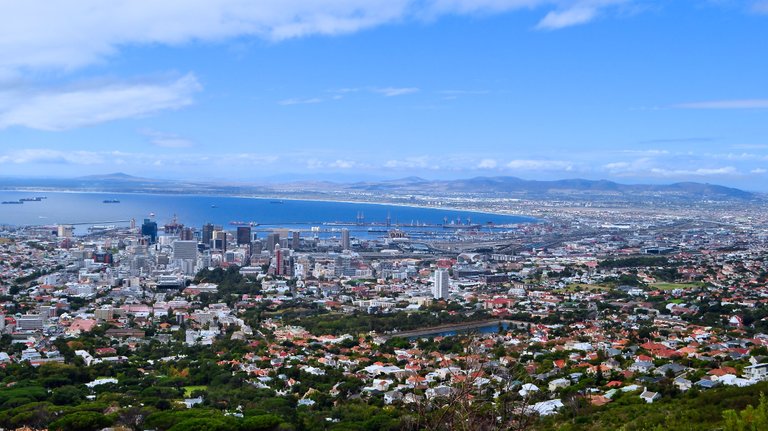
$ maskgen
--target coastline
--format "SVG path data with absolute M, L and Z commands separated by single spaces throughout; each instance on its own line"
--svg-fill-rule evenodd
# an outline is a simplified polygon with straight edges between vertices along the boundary
M 45 189 L 32 188 L 28 189 L 0 189 L 0 193 L 6 192 L 23 193 L 44 193 L 89 194 L 131 195 L 144 196 L 172 196 L 222 198 L 265 200 L 280 200 L 304 202 L 321 202 L 386 206 L 451 211 L 520 218 L 525 220 L 517 223 L 540 223 L 545 220 L 528 215 L 524 215 L 499 211 L 483 210 L 441 206 L 411 204 L 399 202 L 373 202 L 365 200 L 333 199 L 324 199 L 320 196 L 308 198 L 286 197 L 280 194 L 268 195 L 219 194 L 197 193 L 174 193 L 125 191 L 117 192 L 90 190 L 56 189 Z

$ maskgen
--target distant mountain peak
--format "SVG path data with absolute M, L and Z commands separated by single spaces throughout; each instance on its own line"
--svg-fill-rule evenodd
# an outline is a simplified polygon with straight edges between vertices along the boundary
M 81 179 L 113 179 L 132 180 L 139 179 L 139 177 L 134 176 L 121 172 L 117 172 L 115 173 L 105 174 L 89 175 L 78 178 Z

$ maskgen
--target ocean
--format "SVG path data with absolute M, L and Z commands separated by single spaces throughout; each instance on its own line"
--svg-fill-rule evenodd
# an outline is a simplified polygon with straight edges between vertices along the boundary
M 385 230 L 388 216 L 392 226 L 399 225 L 405 230 L 416 229 L 405 225 L 431 225 L 438 228 L 445 222 L 471 223 L 492 231 L 489 223 L 504 225 L 535 222 L 533 218 L 454 210 L 379 204 L 300 200 L 291 200 L 193 195 L 126 194 L 110 193 L 0 191 L 0 201 L 14 201 L 38 197 L 46 197 L 38 201 L 26 201 L 22 204 L 0 204 L 0 225 L 16 226 L 74 224 L 76 234 L 86 233 L 90 225 L 108 225 L 127 226 L 132 218 L 140 225 L 145 218 L 151 218 L 161 226 L 176 217 L 179 223 L 198 228 L 207 222 L 223 226 L 227 229 L 235 229 L 235 222 L 254 223 L 254 231 L 282 228 L 299 230 L 320 229 L 325 232 L 336 232 L 344 226 L 354 233 L 375 236 Z M 364 225 L 356 226 L 359 216 L 363 217 Z M 104 203 L 108 200 L 120 202 Z

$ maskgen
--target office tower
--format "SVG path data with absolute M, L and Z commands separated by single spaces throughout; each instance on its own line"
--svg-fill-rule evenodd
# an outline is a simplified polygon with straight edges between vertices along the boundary
M 275 274 L 278 275 L 283 275 L 283 261 L 282 251 L 279 244 L 276 244 L 274 250 Z
M 213 237 L 211 241 L 211 248 L 215 250 L 226 251 L 227 247 L 227 233 L 224 231 L 218 230 L 213 232 Z
M 250 244 L 252 237 L 251 227 L 247 226 L 241 226 L 237 227 L 237 231 L 236 235 L 237 241 L 237 245 L 243 245 Z
M 142 224 L 141 231 L 142 236 L 149 238 L 149 244 L 155 244 L 157 240 L 158 228 L 157 223 L 148 219 L 144 219 L 144 223 Z
M 193 260 L 193 261 L 197 259 L 197 241 L 178 240 L 173 243 L 173 258 L 176 259 L 189 260 Z
M 292 232 L 292 243 L 291 248 L 294 250 L 298 250 L 298 249 L 300 245 L 300 233 L 299 231 L 296 231 Z
M 252 255 L 254 255 L 261 254 L 263 245 L 262 241 L 258 240 L 256 240 L 251 243 L 251 251 Z
M 434 274 L 434 277 L 432 291 L 433 297 L 436 299 L 447 299 L 449 294 L 450 280 L 449 271 L 446 269 L 437 269 Z
M 25 314 L 16 318 L 16 331 L 31 331 L 42 330 L 44 324 L 42 316 L 38 314 Z
M 71 238 L 73 234 L 74 228 L 73 226 L 69 225 L 58 225 L 58 231 L 57 233 L 59 238 Z
M 208 223 L 202 226 L 202 243 L 206 245 L 210 246 L 213 236 L 214 226 L 210 223 Z
M 184 228 L 183 228 L 180 234 L 180 239 L 184 241 L 193 241 L 194 239 L 194 232 L 192 228 L 186 227 Z
M 279 245 L 280 239 L 280 234 L 278 233 L 272 233 L 267 235 L 267 238 L 266 249 L 270 251 L 271 252 L 275 250 L 275 245 Z
M 341 244 L 343 249 L 346 250 L 350 250 L 350 233 L 348 229 L 344 228 L 343 228 L 341 232 L 342 237 L 341 238 Z

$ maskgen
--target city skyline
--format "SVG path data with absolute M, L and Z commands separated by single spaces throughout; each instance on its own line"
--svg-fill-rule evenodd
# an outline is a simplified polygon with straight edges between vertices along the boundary
M 0 168 L 4 176 L 70 177 L 120 171 L 144 177 L 242 181 L 304 179 L 386 179 L 416 175 L 432 179 L 484 176 L 513 176 L 530 179 L 603 178 L 625 183 L 710 182 L 764 192 L 768 175 L 768 82 L 768 57 L 761 55 L 768 31 L 768 1 L 698 1 L 672 5 L 656 1 L 614 0 L 496 0 L 344 1 L 242 3 L 225 1 L 189 2 L 147 6 L 132 1 L 108 5 L 86 1 L 71 2 L 67 11 L 52 11 L 39 1 L 0 5 L 0 68 Z

